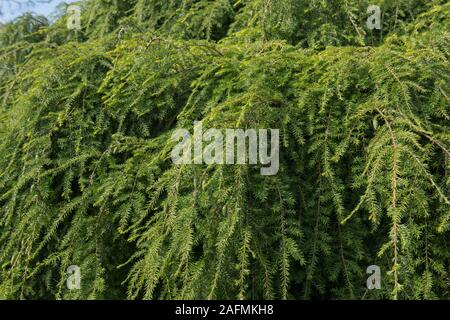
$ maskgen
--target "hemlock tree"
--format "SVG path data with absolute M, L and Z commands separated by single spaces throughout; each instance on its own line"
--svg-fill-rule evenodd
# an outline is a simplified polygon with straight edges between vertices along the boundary
M 45 19 L 27 15 L 0 28 L 0 299 L 104 299 L 312 299 L 449 299 L 450 224 L 449 179 L 449 2 L 436 0 L 373 1 L 219 0 L 100 0 L 82 2 L 82 31 L 66 30 L 66 16 L 49 25 Z M 173 165 L 170 156 L 174 144 L 170 135 L 179 127 L 192 131 L 194 120 L 202 120 L 204 128 L 280 128 L 280 170 L 276 176 L 261 176 L 259 165 Z M 366 289 L 366 268 L 377 264 L 382 270 L 381 290 Z M 367 7 L 378 4 L 382 10 L 381 30 L 366 29 Z M 67 268 L 73 264 L 81 268 L 81 289 L 67 289 Z

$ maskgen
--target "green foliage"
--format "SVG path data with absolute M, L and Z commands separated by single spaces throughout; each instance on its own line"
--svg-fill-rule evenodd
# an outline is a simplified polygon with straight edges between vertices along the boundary
M 64 17 L 49 26 L 43 19 L 26 15 L 0 30 L 0 298 L 49 299 L 313 299 L 449 299 L 450 228 L 449 171 L 449 3 L 442 1 L 362 1 L 226 0 L 206 1 L 104 0 L 85 2 L 81 31 L 66 31 Z M 169 138 L 176 128 L 192 129 L 195 119 L 212 128 L 280 128 L 280 170 L 277 176 L 261 176 L 257 165 L 173 165 L 169 156 L 175 143 Z M 365 29 L 367 5 L 378 4 L 383 8 L 383 32 Z M 366 291 L 367 266 L 376 264 L 382 268 L 382 290 Z M 81 290 L 67 290 L 65 282 L 69 265 L 79 265 L 82 273 Z

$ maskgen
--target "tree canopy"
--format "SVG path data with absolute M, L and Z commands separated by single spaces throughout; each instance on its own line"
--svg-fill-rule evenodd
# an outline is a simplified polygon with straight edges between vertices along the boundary
M 89 0 L 78 3 L 82 7 L 81 30 L 68 30 L 65 11 L 52 25 L 43 17 L 27 14 L 0 28 L 0 299 L 446 299 L 450 298 L 449 101 L 449 2 L 444 0 L 246 0 Z M 196 119 L 211 128 L 280 128 L 280 170 L 276 176 L 260 176 L 259 165 L 174 165 L 169 157 L 174 144 L 170 137 L 175 128 L 192 128 Z M 382 271 L 382 289 L 368 291 L 366 267 L 378 264 Z M 382 11 L 382 30 L 367 30 L 368 6 L 379 5 Z M 79 290 L 67 290 L 67 267 L 78 264 L 83 279 Z

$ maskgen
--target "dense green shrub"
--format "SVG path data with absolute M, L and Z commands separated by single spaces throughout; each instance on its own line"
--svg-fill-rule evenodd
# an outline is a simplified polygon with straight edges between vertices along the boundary
M 100 0 L 83 3 L 82 31 L 67 31 L 64 16 L 50 26 L 44 19 L 28 15 L 0 28 L 0 298 L 125 299 L 219 298 L 224 299 L 379 299 L 449 299 L 450 224 L 449 179 L 449 5 L 448 1 L 283 0 Z M 195 120 L 201 120 L 206 128 L 279 128 L 281 133 L 280 170 L 277 176 L 261 176 L 256 165 L 173 165 L 170 158 L 172 130 L 179 128 L 191 129 Z M 371 31 L 364 28 L 369 4 L 379 4 L 383 11 L 383 29 Z M 382 272 L 382 290 L 366 291 L 367 266 L 380 265 Z M 66 289 L 67 266 L 79 265 L 83 274 L 81 290 Z

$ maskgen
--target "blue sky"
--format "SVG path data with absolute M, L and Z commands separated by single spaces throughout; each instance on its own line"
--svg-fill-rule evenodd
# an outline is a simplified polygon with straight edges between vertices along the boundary
M 3 13 L 0 17 L 0 22 L 6 22 L 11 20 L 18 16 L 19 16 L 25 12 L 33 12 L 37 14 L 48 16 L 53 12 L 57 5 L 63 2 L 70 3 L 74 2 L 79 0 L 33 0 L 37 3 L 33 6 L 24 6 L 20 7 L 16 5 L 9 5 L 7 0 L 0 0 L 0 9 Z M 26 3 L 28 0 L 19 0 L 19 2 Z M 45 3 L 39 3 L 39 1 L 45 1 Z

